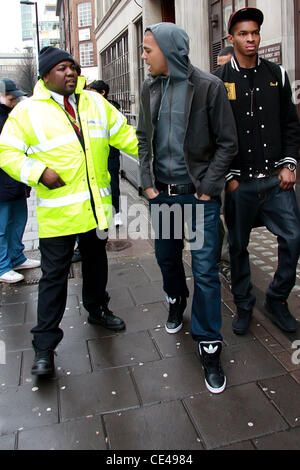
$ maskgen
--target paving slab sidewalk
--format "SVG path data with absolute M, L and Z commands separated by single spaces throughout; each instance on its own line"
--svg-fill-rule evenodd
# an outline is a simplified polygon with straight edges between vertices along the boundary
M 261 228 L 252 233 L 250 246 L 252 275 L 257 302 L 249 335 L 240 338 L 232 333 L 231 324 L 234 308 L 229 285 L 221 275 L 224 348 L 222 363 L 227 376 L 228 387 L 222 395 L 214 396 L 207 391 L 204 384 L 204 375 L 190 331 L 190 312 L 193 284 L 189 253 L 185 253 L 186 277 L 191 293 L 182 331 L 175 335 L 168 335 L 164 328 L 167 310 L 160 273 L 155 260 L 152 240 L 131 239 L 135 230 L 132 223 L 128 239 L 130 246 L 120 251 L 109 251 L 109 279 L 108 288 L 111 298 L 110 307 L 126 321 L 127 328 L 124 332 L 115 333 L 87 323 L 87 313 L 82 305 L 80 262 L 72 266 L 69 282 L 68 301 L 62 324 L 64 338 L 57 350 L 55 378 L 46 380 L 33 378 L 30 372 L 33 356 L 30 331 L 36 320 L 37 284 L 40 274 L 39 269 L 26 273 L 26 281 L 12 286 L 1 285 L 0 340 L 6 349 L 5 364 L 0 364 L 0 450 L 28 449 L 95 450 L 181 450 L 196 451 L 212 449 L 236 450 L 277 449 L 291 450 L 300 448 L 300 365 L 292 363 L 292 356 L 297 359 L 297 350 L 292 348 L 293 342 L 299 339 L 299 334 L 285 335 L 263 315 L 263 293 L 271 279 L 276 265 L 276 240 Z M 28 256 L 39 257 L 34 208 L 35 201 L 33 196 L 29 201 L 30 213 L 26 238 Z M 136 202 L 147 208 L 145 201 L 138 197 L 135 188 L 122 180 L 122 194 L 126 196 L 129 209 Z M 290 298 L 290 305 L 296 317 L 300 321 L 300 272 L 297 272 L 297 285 Z

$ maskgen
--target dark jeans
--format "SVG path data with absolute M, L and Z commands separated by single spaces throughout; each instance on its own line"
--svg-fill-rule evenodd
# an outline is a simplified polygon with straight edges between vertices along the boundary
M 76 235 L 40 239 L 41 262 L 42 276 L 39 283 L 38 308 L 38 324 L 30 331 L 34 335 L 33 344 L 34 348 L 43 350 L 47 349 L 54 350 L 63 337 L 63 332 L 59 327 L 66 306 L 68 277 L 76 239 Z M 108 272 L 106 249 L 105 250 L 106 240 L 98 239 L 95 229 L 86 233 L 78 234 L 80 252 L 82 256 L 82 276 L 83 280 L 82 291 L 83 306 L 90 313 L 97 313 L 102 305 L 104 298 Z
M 226 221 L 229 232 L 229 240 L 231 264 L 232 290 L 234 297 L 235 304 L 242 309 L 251 310 L 255 303 L 255 298 L 251 291 L 249 255 L 247 248 L 249 243 L 251 230 L 258 216 L 264 226 L 278 238 L 278 267 L 273 280 L 267 292 L 267 296 L 276 299 L 285 301 L 288 297 L 295 284 L 297 264 L 300 252 L 300 215 L 294 190 L 284 191 L 280 189 L 280 182 L 277 177 L 272 177 L 242 182 L 237 190 L 232 193 L 226 193 L 225 204 L 225 213 Z
M 189 295 L 182 258 L 182 254 L 184 246 L 184 238 L 183 229 L 185 222 L 189 229 L 189 240 L 192 259 L 192 268 L 194 279 L 194 293 L 191 320 L 191 331 L 193 338 L 198 341 L 223 340 L 220 331 L 222 322 L 221 315 L 221 296 L 217 262 L 218 261 L 219 239 L 220 204 L 215 200 L 207 202 L 197 200 L 193 194 L 189 194 L 174 196 L 168 196 L 167 192 L 162 192 L 155 198 L 149 201 L 153 226 L 155 234 L 155 254 L 163 276 L 163 289 L 170 298 Z M 164 212 L 164 208 L 173 208 L 175 212 Z M 161 209 L 162 213 L 157 214 Z

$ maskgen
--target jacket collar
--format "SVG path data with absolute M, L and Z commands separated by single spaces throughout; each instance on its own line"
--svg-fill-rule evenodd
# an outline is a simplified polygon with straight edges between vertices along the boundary
M 231 66 L 235 71 L 240 72 L 240 66 L 237 59 L 234 54 L 231 60 Z M 257 56 L 257 67 L 259 67 L 261 63 L 261 60 L 259 56 Z
M 33 99 L 36 100 L 48 100 L 51 98 L 51 94 L 50 90 L 47 89 L 43 80 L 41 78 L 37 83 L 34 88 Z M 77 86 L 75 92 L 75 94 L 81 94 L 83 91 L 85 85 L 85 81 L 86 81 L 85 77 L 80 76 L 78 77 Z

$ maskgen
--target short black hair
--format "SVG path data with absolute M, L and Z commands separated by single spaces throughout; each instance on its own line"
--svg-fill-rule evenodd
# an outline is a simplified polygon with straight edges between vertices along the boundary
M 110 89 L 108 84 L 106 83 L 102 80 L 96 80 L 89 84 L 88 88 L 90 89 L 94 89 L 99 93 L 101 93 L 103 91 L 105 92 L 104 97 L 107 98 Z
M 233 46 L 228 46 L 224 48 L 219 52 L 218 57 L 228 56 L 229 54 L 233 55 L 234 54 L 234 50 Z

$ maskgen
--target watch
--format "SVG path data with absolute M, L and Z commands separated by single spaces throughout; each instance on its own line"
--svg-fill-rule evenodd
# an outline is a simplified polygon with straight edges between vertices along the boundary
M 293 172 L 296 170 L 296 165 L 292 163 L 288 163 L 284 165 L 283 164 L 283 168 L 286 168 Z

